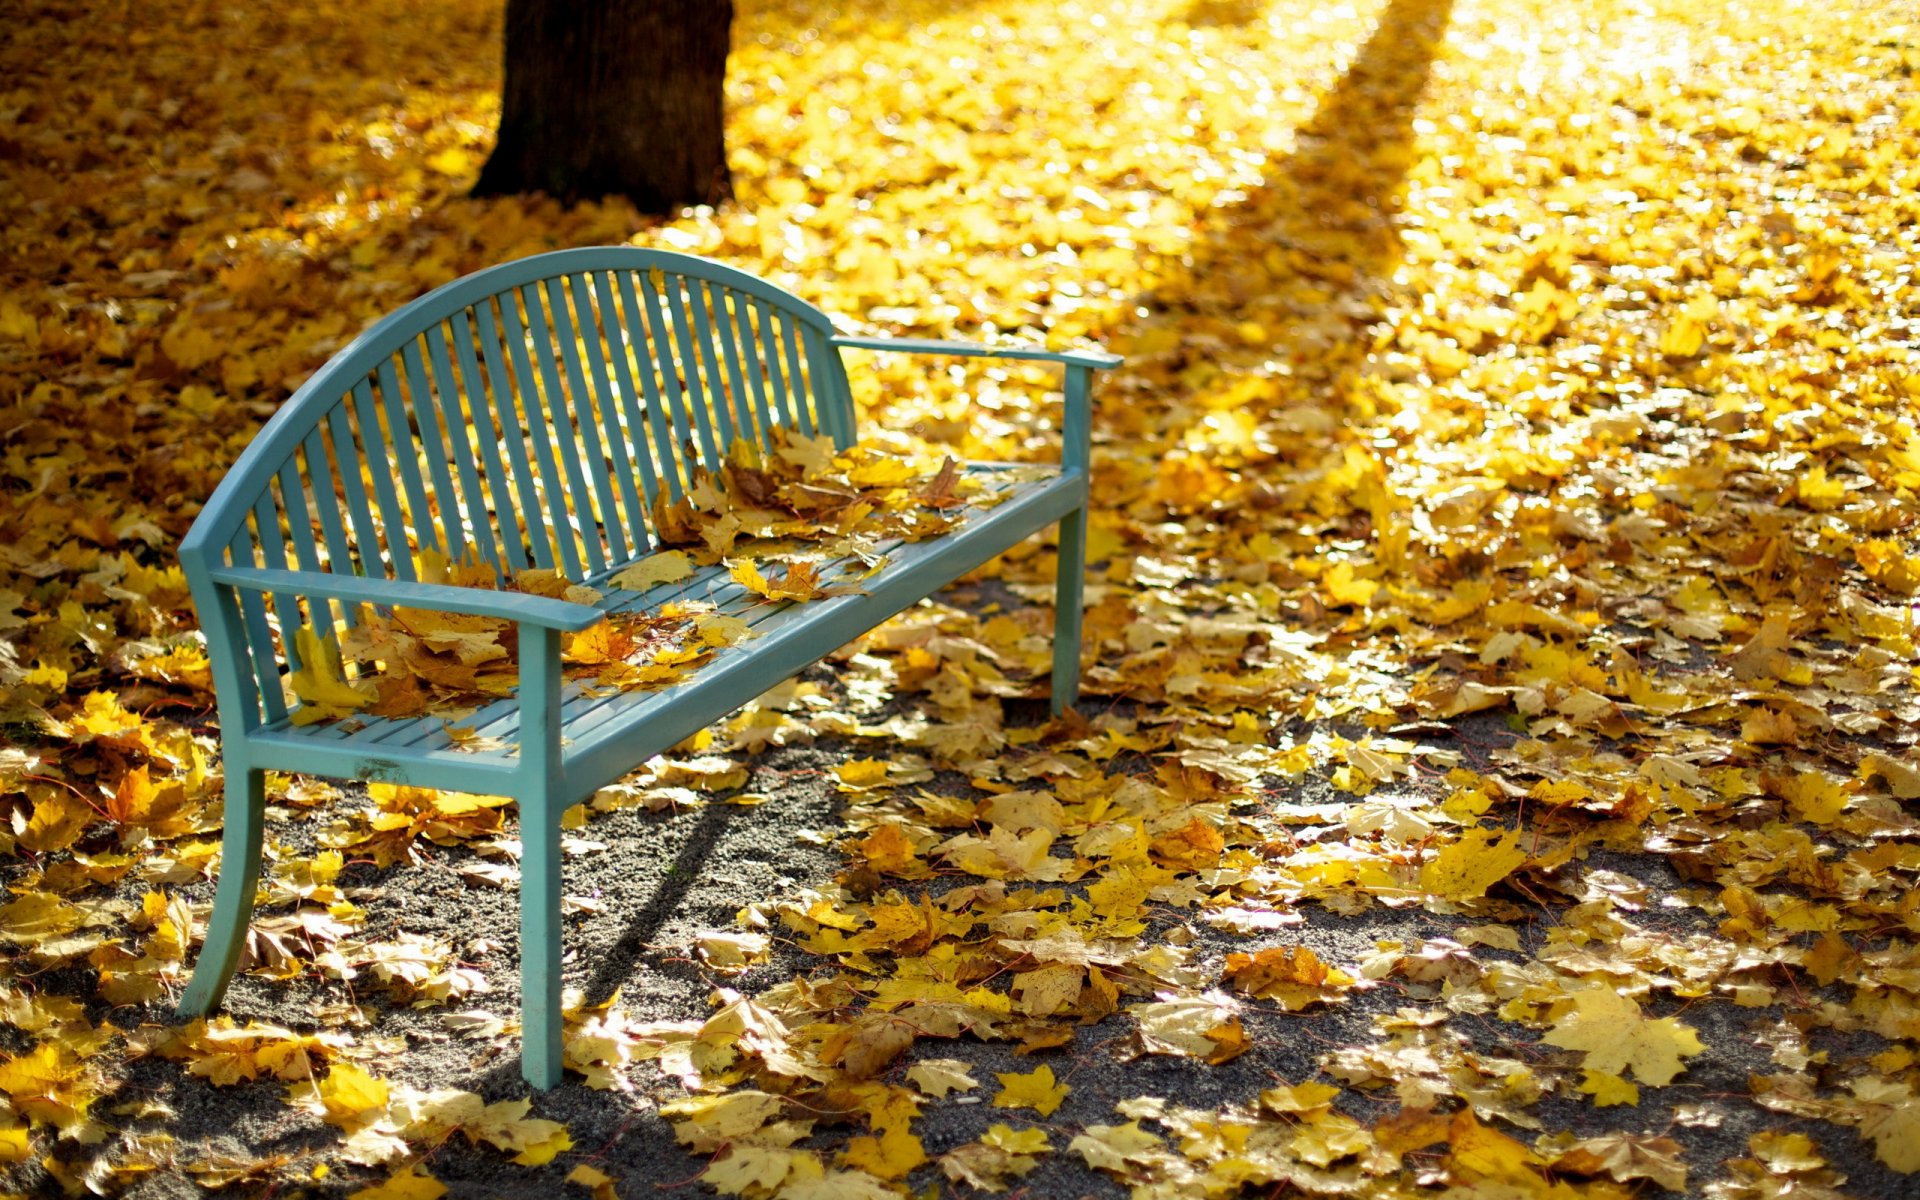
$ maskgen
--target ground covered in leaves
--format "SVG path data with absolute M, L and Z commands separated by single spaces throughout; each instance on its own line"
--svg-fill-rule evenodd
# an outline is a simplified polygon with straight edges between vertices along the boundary
M 1920 757 L 1914 746 L 1920 180 L 1920 29 L 1898 3 L 1460 0 L 743 4 L 728 87 L 737 202 L 661 224 L 621 207 L 464 200 L 493 126 L 500 13 L 494 5 L 108 6 L 71 1 L 20 9 L 0 50 L 1 833 L 0 1194 L 431 1196 L 713 1194 L 793 1198 L 943 1194 L 1552 1197 L 1909 1195 L 1920 1160 Z M 705 252 L 771 277 L 866 329 L 1102 344 L 1128 357 L 1099 395 L 1086 701 L 1077 719 L 1045 720 L 1052 549 L 1035 543 L 581 808 L 568 850 L 572 1073 L 557 1091 L 530 1095 L 516 1077 L 511 814 L 491 799 L 275 779 L 263 912 L 225 1017 L 171 1021 L 218 867 L 219 759 L 205 660 L 172 549 L 231 458 L 294 384 L 374 317 L 463 272 L 546 247 L 625 241 Z M 1044 458 L 1045 374 L 874 363 L 860 400 L 875 423 L 977 459 Z

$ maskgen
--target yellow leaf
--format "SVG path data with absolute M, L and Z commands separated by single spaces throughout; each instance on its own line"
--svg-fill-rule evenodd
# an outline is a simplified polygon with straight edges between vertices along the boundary
M 362 709 L 374 702 L 377 694 L 371 684 L 361 681 L 348 682 L 344 677 L 339 644 L 331 638 L 322 638 L 308 627 L 302 626 L 295 630 L 295 642 L 302 665 L 288 677 L 293 693 L 302 701 L 307 722 L 342 716 Z
M 1217 866 L 1226 844 L 1224 836 L 1210 825 L 1195 817 L 1184 826 L 1152 839 L 1152 853 L 1158 860 L 1172 867 L 1188 870 L 1204 870 Z
M 1585 1069 L 1619 1076 L 1630 1070 L 1638 1080 L 1657 1086 L 1667 1084 L 1684 1069 L 1682 1058 L 1702 1053 L 1706 1049 L 1693 1029 L 1675 1018 L 1648 1019 L 1636 1003 L 1605 983 L 1572 993 L 1568 998 L 1571 1005 L 1542 1040 L 1548 1044 L 1583 1052 Z
M 1618 1076 L 1602 1070 L 1587 1069 L 1578 1090 L 1592 1096 L 1595 1107 L 1606 1107 L 1622 1105 L 1638 1105 L 1640 1097 L 1638 1085 Z
M 65 848 L 75 842 L 95 816 L 93 809 L 80 797 L 63 788 L 35 787 L 30 794 L 34 795 L 33 811 L 17 837 L 21 846 L 37 853 L 46 853 Z
M 0 907 L 0 937 L 18 944 L 30 944 L 74 930 L 85 922 L 85 911 L 55 896 L 40 892 L 32 892 Z
M 879 759 L 857 759 L 838 764 L 832 769 L 843 791 L 863 791 L 882 785 L 887 781 L 889 770 L 887 761 Z
M 693 563 L 687 554 L 678 550 L 667 550 L 650 555 L 610 577 L 609 581 L 613 586 L 632 591 L 644 591 L 657 585 L 681 582 L 693 573 Z
M 335 1063 L 327 1076 L 318 1083 L 316 1090 L 328 1121 L 348 1127 L 368 1112 L 385 1109 L 389 1101 L 389 1087 L 385 1081 L 350 1063 Z
M 953 1092 L 971 1090 L 979 1085 L 970 1075 L 971 1065 L 961 1060 L 937 1059 L 923 1059 L 907 1070 L 907 1079 L 927 1095 L 938 1098 Z
M 0 1125 L 0 1164 L 16 1164 L 27 1161 L 31 1156 L 29 1127 L 25 1125 Z
M 1050 1116 L 1065 1099 L 1070 1089 L 1063 1083 L 1058 1083 L 1050 1066 L 1042 1065 L 1034 1071 L 1023 1075 L 1015 1073 L 996 1073 L 1003 1089 L 992 1099 L 993 1106 L 1003 1108 L 1032 1108 L 1043 1116 Z
M 381 1183 L 351 1193 L 347 1200 L 438 1200 L 447 1193 L 446 1187 L 415 1163 Z
M 1251 955 L 1239 952 L 1229 953 L 1223 974 L 1237 991 L 1260 998 L 1276 1000 L 1288 1012 L 1300 1011 L 1315 1004 L 1340 1001 L 1354 984 L 1353 977 L 1322 962 L 1309 947 L 1270 947 Z
M 1442 848 L 1434 859 L 1422 865 L 1419 885 L 1427 892 L 1454 900 L 1484 896 L 1491 886 L 1503 879 L 1527 860 L 1527 854 L 1519 848 L 1520 832 L 1516 830 L 1501 832 L 1475 827 L 1464 832 L 1458 840 Z
M 1376 580 L 1356 578 L 1356 569 L 1353 563 L 1342 561 L 1330 567 L 1323 578 L 1324 591 L 1335 605 L 1367 606 L 1373 599 L 1381 586 Z

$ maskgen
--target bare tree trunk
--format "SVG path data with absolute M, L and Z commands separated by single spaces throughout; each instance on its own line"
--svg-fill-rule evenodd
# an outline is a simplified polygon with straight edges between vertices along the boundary
M 723 90 L 733 0 L 507 0 L 503 102 L 498 141 L 475 186 L 476 197 L 542 191 L 568 203 L 616 194 L 629 197 L 644 212 L 665 214 L 685 204 L 716 203 L 731 193 L 723 132 Z

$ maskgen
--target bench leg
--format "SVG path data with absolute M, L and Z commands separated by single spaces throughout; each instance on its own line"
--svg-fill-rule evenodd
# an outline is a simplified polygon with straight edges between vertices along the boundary
M 204 1016 L 217 1006 L 238 964 L 244 945 L 261 872 L 264 816 L 264 773 L 259 770 L 229 770 L 226 776 L 222 856 L 214 909 L 194 971 L 176 1011 L 181 1019 Z
M 558 1086 L 563 1076 L 563 1026 L 561 989 L 562 930 L 561 909 L 561 831 L 558 812 L 549 812 L 544 801 L 520 801 L 522 853 L 520 955 L 522 1006 L 522 1075 L 537 1090 Z
M 1082 506 L 1059 522 L 1059 546 L 1057 576 L 1051 711 L 1056 717 L 1073 705 L 1077 697 L 1079 684 L 1087 509 Z

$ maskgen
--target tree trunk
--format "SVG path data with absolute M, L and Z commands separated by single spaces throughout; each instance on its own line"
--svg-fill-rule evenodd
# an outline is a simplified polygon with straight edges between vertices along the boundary
M 645 213 L 666 214 L 683 205 L 716 203 L 731 193 L 723 130 L 723 87 L 733 8 L 731 0 L 507 0 L 503 102 L 497 143 L 474 188 L 476 197 L 542 191 L 567 203 L 617 194 L 627 196 Z

